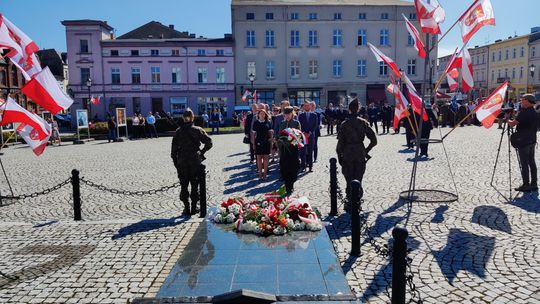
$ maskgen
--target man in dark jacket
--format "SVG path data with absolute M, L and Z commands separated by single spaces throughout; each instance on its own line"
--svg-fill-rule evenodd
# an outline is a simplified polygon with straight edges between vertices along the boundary
M 252 104 L 251 107 L 251 112 L 246 116 L 244 132 L 248 139 L 248 143 L 252 143 L 251 136 L 252 138 L 252 133 L 251 133 L 254 120 L 254 117 L 256 117 L 258 106 L 257 108 L 257 104 Z M 249 144 L 250 160 L 252 162 L 254 162 L 255 158 L 254 150 L 252 144 Z
M 383 131 L 383 135 L 386 131 L 386 133 L 390 133 L 390 128 L 392 121 L 393 116 L 394 114 L 392 110 L 392 108 L 386 101 L 382 109 L 382 119 Z
M 311 103 L 307 100 L 303 105 L 303 112 L 299 114 L 298 119 L 300 123 L 302 129 L 301 130 L 305 135 L 307 139 L 308 144 L 304 146 L 301 151 L 301 170 L 305 171 L 308 167 L 310 172 L 312 172 L 313 162 L 313 151 L 315 142 L 316 130 L 318 127 L 318 119 L 317 115 L 313 112 L 311 112 Z
M 193 125 L 193 120 L 194 116 L 192 111 L 188 108 L 183 115 L 184 123 L 177 129 L 172 141 L 171 152 L 171 157 L 176 168 L 181 186 L 180 199 L 184 205 L 183 215 L 193 215 L 199 212 L 197 205 L 199 198 L 199 194 L 198 190 L 199 184 L 199 173 L 201 162 L 203 161 L 205 152 L 212 148 L 212 140 L 202 128 Z M 188 190 L 188 185 L 191 185 L 191 195 Z M 191 208 L 189 202 L 189 198 L 191 198 Z M 202 143 L 204 147 L 200 149 Z
M 377 125 L 378 119 L 380 115 L 380 111 L 378 107 L 373 103 L 371 103 L 367 111 L 368 119 L 370 126 L 371 127 L 375 126 L 375 130 L 377 134 L 378 132 L 378 127 Z

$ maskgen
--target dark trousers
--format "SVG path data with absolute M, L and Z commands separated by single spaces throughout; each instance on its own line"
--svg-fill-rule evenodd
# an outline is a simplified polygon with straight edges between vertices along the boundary
M 191 197 L 191 204 L 192 208 L 196 208 L 196 206 L 199 200 L 199 180 L 198 176 L 199 164 L 198 165 L 195 160 L 194 162 L 186 162 L 177 167 L 178 175 L 180 182 L 181 189 L 180 194 L 180 199 L 184 204 L 185 208 L 189 208 L 189 200 Z M 188 190 L 188 186 L 191 186 L 191 192 Z
M 420 144 L 420 155 L 428 155 L 428 146 L 427 139 L 428 141 L 430 137 L 430 133 L 431 129 L 426 127 L 424 124 L 422 131 L 422 134 L 421 139 L 426 141 L 426 143 L 424 143 Z
M 407 147 L 409 148 L 413 148 L 413 143 L 412 141 L 414 137 L 411 129 L 406 127 L 406 131 L 405 136 L 406 134 Z
M 285 187 L 288 194 L 292 193 L 294 189 L 294 183 L 296 182 L 298 175 L 299 160 L 298 156 L 299 152 L 297 147 L 290 145 L 286 146 L 280 146 L 280 170 L 281 176 L 285 184 Z
M 524 185 L 525 184 L 537 185 L 537 167 L 535 161 L 535 144 L 531 144 L 524 147 L 518 149 L 518 153 L 521 166 L 521 173 Z
M 255 152 L 252 144 L 249 144 L 250 160 L 251 161 L 253 162 L 255 159 Z
M 116 133 L 116 128 L 112 128 L 114 129 L 109 129 L 108 132 L 108 142 L 113 141 L 117 138 Z
M 375 130 L 377 134 L 378 132 L 377 120 L 369 120 L 370 127 L 371 127 L 375 126 Z
M 329 135 L 333 135 L 334 133 L 334 125 L 332 123 L 328 123 L 327 126 L 327 134 Z
M 301 169 L 310 168 L 310 170 L 313 166 L 313 156 L 314 144 L 315 144 L 313 136 L 314 135 L 310 136 L 308 140 L 308 144 L 304 146 L 301 150 Z
M 383 126 L 383 133 L 388 133 L 390 132 L 391 120 L 383 120 L 382 124 Z
M 351 185 L 353 180 L 357 180 L 360 182 L 359 197 L 360 200 L 363 196 L 363 189 L 362 184 L 363 176 L 365 172 L 366 168 L 366 162 L 359 159 L 354 160 L 349 160 L 341 164 L 342 168 L 342 172 L 346 180 L 346 195 L 347 199 L 345 208 L 350 210 L 350 205 L 351 199 L 352 189 Z
M 317 161 L 318 151 L 318 137 L 320 136 L 314 136 L 314 140 L 313 153 L 313 160 L 316 161 Z
M 155 136 L 157 139 L 158 137 L 157 132 L 155 124 L 149 124 L 148 126 L 149 130 L 149 134 L 151 138 Z
M 212 124 L 212 128 L 211 133 L 214 134 L 220 134 L 220 123 L 218 122 L 213 122 Z M 217 130 L 217 132 L 216 132 L 213 130 Z

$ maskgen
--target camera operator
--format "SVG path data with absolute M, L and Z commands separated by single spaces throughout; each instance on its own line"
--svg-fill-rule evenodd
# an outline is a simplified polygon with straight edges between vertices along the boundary
M 537 178 L 537 168 L 534 154 L 535 150 L 538 116 L 534 108 L 535 104 L 535 97 L 531 94 L 526 94 L 521 97 L 521 110 L 515 119 L 508 121 L 508 125 L 511 127 L 517 126 L 516 131 L 511 137 L 512 146 L 517 149 L 521 166 L 521 173 L 523 181 L 523 185 L 514 190 L 524 192 L 538 191 Z
M 180 199 L 184 205 L 183 215 L 193 215 L 199 212 L 197 205 L 199 198 L 198 185 L 199 187 L 199 172 L 201 163 L 205 160 L 204 153 L 212 148 L 212 140 L 202 128 L 193 125 L 194 114 L 191 109 L 187 108 L 183 114 L 184 123 L 177 129 L 172 141 L 171 152 L 171 157 L 176 168 L 181 186 Z M 191 196 L 188 190 L 189 183 L 191 186 Z M 203 149 L 200 149 L 201 142 L 204 146 Z M 189 202 L 189 198 L 191 198 L 191 208 Z

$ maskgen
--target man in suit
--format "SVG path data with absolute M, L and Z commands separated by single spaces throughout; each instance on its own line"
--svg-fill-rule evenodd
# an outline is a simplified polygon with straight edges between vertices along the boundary
M 251 112 L 246 116 L 244 132 L 246 134 L 244 135 L 248 137 L 250 143 L 252 142 L 251 139 L 252 134 L 251 134 L 254 118 L 257 112 L 258 108 L 257 104 L 252 104 L 251 107 Z M 254 152 L 253 145 L 249 144 L 250 157 L 250 161 L 254 163 L 255 157 Z
M 318 126 L 318 122 L 317 115 L 311 111 L 311 106 L 309 101 L 306 101 L 303 105 L 303 112 L 299 115 L 298 119 L 300 123 L 302 131 L 305 135 L 309 144 L 305 145 L 301 152 L 301 170 L 305 171 L 308 167 L 310 172 L 312 172 L 313 162 L 313 152 L 315 141 L 316 133 L 316 129 Z

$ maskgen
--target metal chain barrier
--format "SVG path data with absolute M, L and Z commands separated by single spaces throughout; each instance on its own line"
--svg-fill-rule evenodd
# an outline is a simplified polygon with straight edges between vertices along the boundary
M 45 195 L 57 190 L 67 185 L 71 182 L 71 177 L 64 181 L 52 187 L 43 190 L 38 192 L 36 192 L 29 194 L 25 194 L 14 196 L 2 196 L 2 199 L 11 200 L 23 200 L 27 198 L 35 198 L 39 196 Z
M 80 181 L 90 187 L 96 188 L 101 191 L 109 192 L 115 194 L 133 196 L 154 195 L 180 186 L 180 182 L 177 182 L 171 185 L 160 187 L 162 188 L 148 190 L 144 191 L 138 191 L 120 190 L 112 188 L 107 187 L 103 185 L 97 184 L 81 176 Z
M 414 303 L 421 304 L 423 303 L 420 292 L 416 287 L 416 286 L 413 280 L 414 280 L 414 274 L 412 271 L 412 260 L 413 259 L 408 256 L 407 255 L 406 261 L 407 269 L 406 276 L 407 284 L 409 287 L 410 298 L 408 302 L 409 303 Z M 408 249 L 408 253 L 409 253 L 413 250 L 409 249 Z

